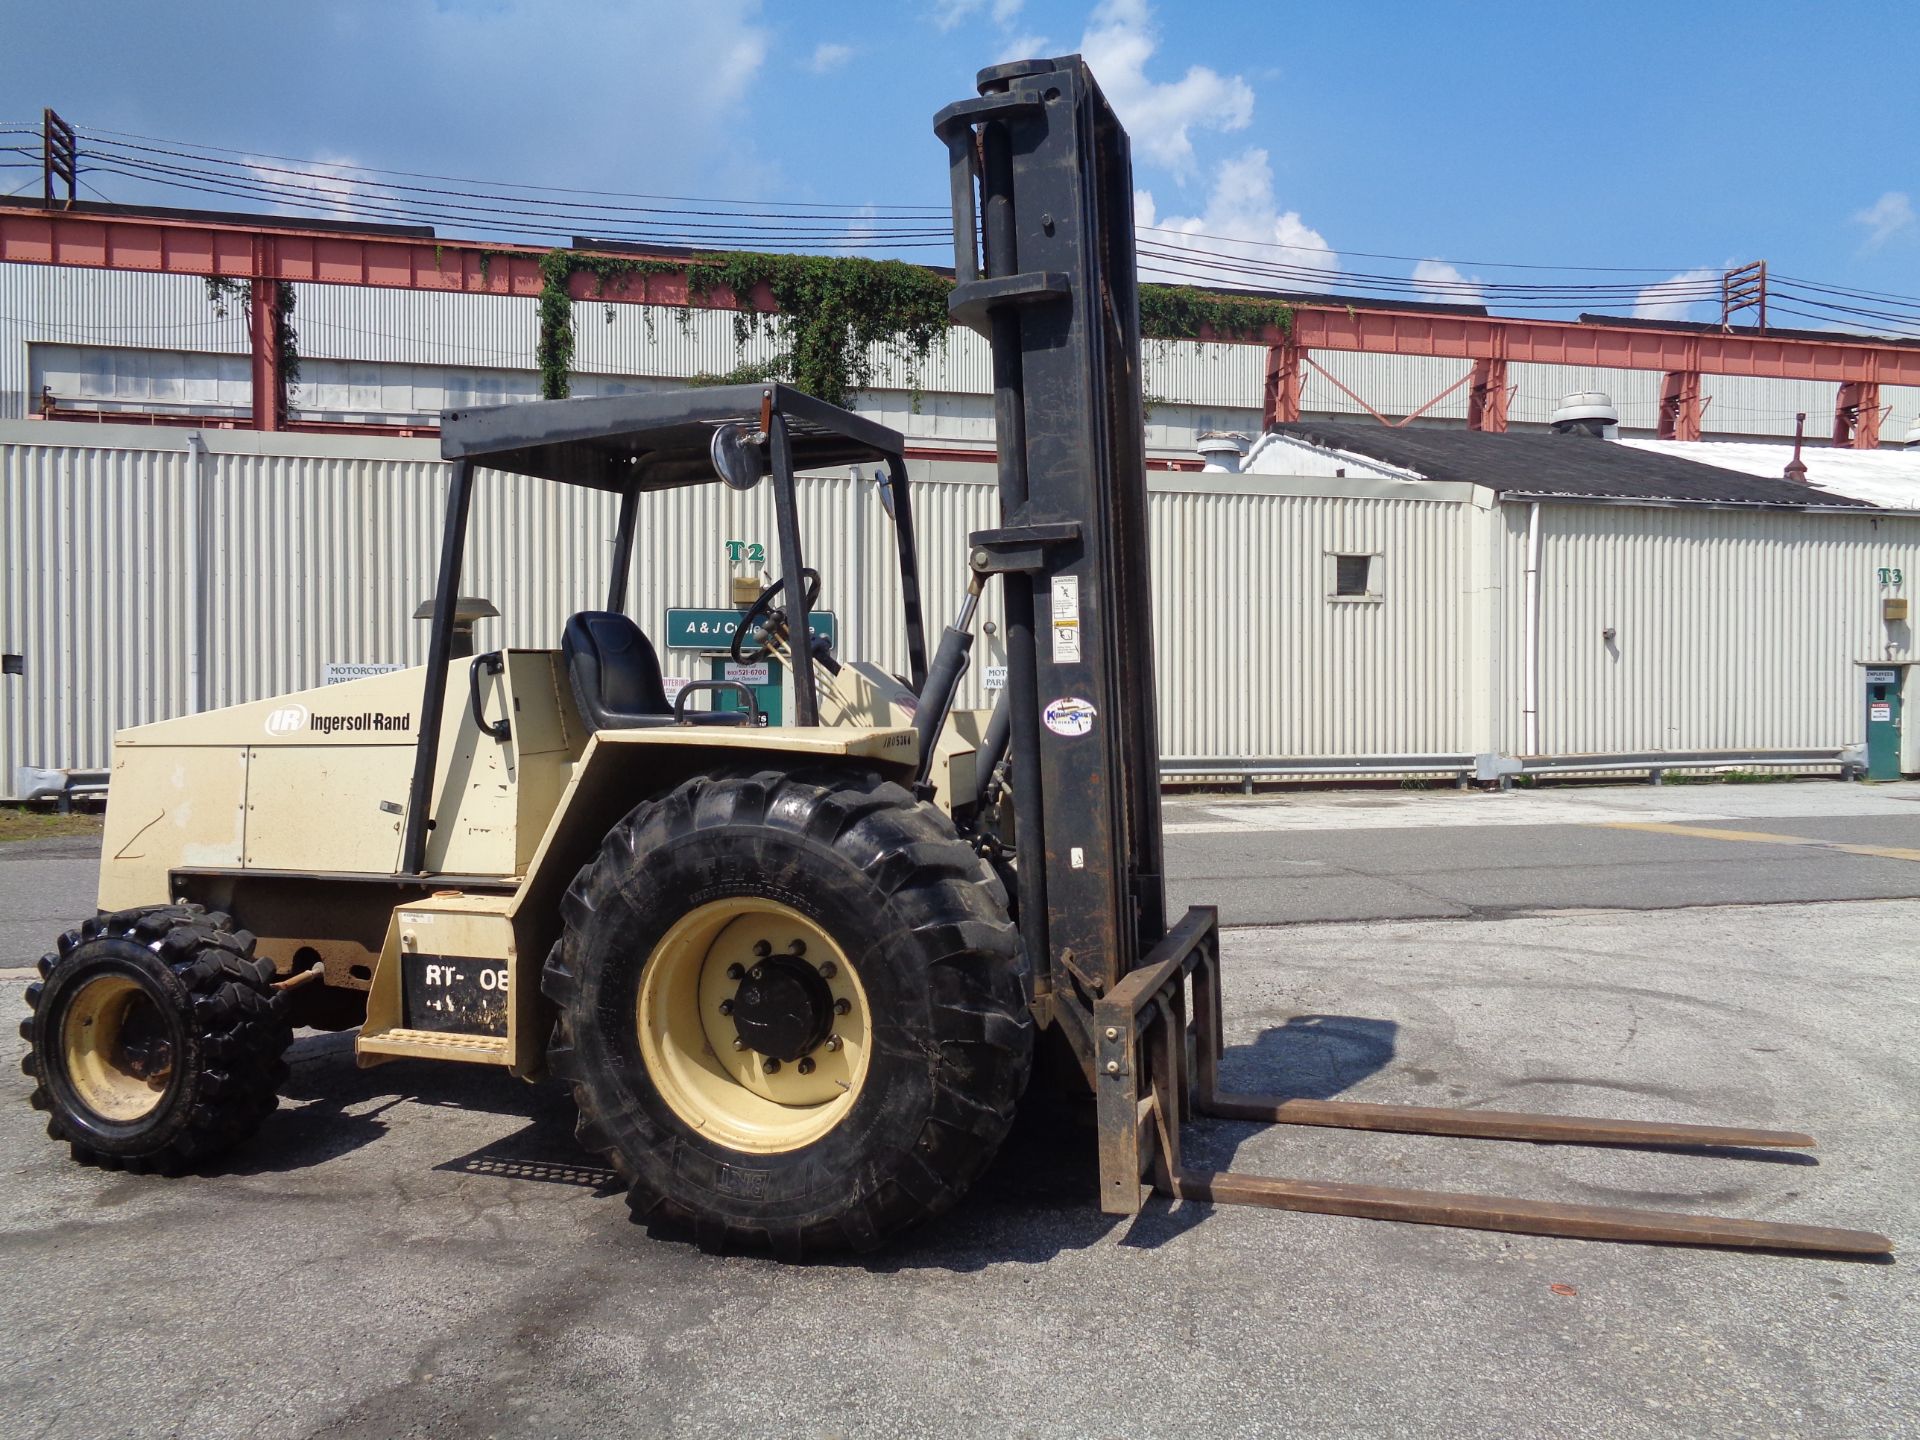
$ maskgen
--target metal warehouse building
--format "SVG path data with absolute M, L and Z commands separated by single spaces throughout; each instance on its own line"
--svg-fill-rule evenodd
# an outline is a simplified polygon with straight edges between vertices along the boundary
M 1920 514 L 1595 439 L 1319 421 L 1278 427 L 1256 442 L 1243 473 L 1154 471 L 1150 478 L 1164 762 L 1170 775 L 1479 774 L 1719 764 L 1855 764 L 1866 757 L 1869 667 L 1905 677 L 1912 632 L 1898 613 L 1920 561 Z M 331 666 L 420 663 L 426 637 L 413 609 L 428 592 L 445 470 L 430 439 L 0 421 L 0 528 L 5 554 L 0 771 L 23 794 L 23 768 L 102 766 L 113 728 L 323 683 Z M 481 645 L 554 646 L 566 615 L 594 602 L 614 524 L 611 503 L 504 476 L 483 475 L 470 547 L 470 587 L 502 612 L 480 628 Z M 661 637 L 669 606 L 726 606 L 732 570 L 721 537 L 772 545 L 764 496 L 706 487 L 648 497 L 629 604 L 646 629 Z M 846 653 L 904 663 L 873 479 L 843 472 L 805 481 L 806 526 Z M 966 533 L 993 523 L 992 469 L 975 462 L 911 460 L 932 616 L 958 605 Z M 965 702 L 983 703 L 1000 648 L 992 601 Z M 1920 495 L 1920 456 L 1885 453 L 1894 486 Z M 696 674 L 702 655 L 669 650 L 669 669 Z
M 1143 346 L 1165 768 L 1172 775 L 1428 774 L 1496 776 L 1527 770 L 1856 762 L 1881 705 L 1897 716 L 1912 639 L 1902 617 L 1920 500 L 1920 452 L 1874 448 L 1920 423 L 1920 342 L 1586 317 L 1577 323 L 1490 315 L 1482 307 L 1293 296 L 1290 325 L 1236 342 L 1150 341 Z M 428 229 L 0 200 L 0 792 L 26 793 L 26 768 L 84 770 L 104 764 L 114 728 L 317 684 L 346 667 L 419 663 L 444 472 L 432 437 L 440 409 L 534 398 L 541 266 L 563 251 L 437 237 Z M 857 409 L 906 433 L 932 618 L 958 604 L 965 535 L 994 521 L 989 357 L 978 336 L 956 329 L 919 373 L 882 352 Z M 552 646 L 566 615 L 592 601 L 614 517 L 602 501 L 488 476 L 473 534 L 472 588 L 501 611 L 478 631 L 482 645 Z M 737 340 L 731 311 L 680 307 L 672 288 L 600 286 L 585 270 L 572 281 L 575 395 L 668 387 L 769 356 L 766 339 Z M 726 607 L 737 566 L 724 544 L 773 546 L 762 499 L 721 491 L 651 498 L 630 594 L 640 622 L 664 642 L 669 607 Z M 842 652 L 902 663 L 872 478 L 842 473 L 804 482 Z M 210 296 L 207 275 L 295 301 L 300 377 L 286 390 L 271 327 Z M 1551 412 L 1570 390 L 1609 391 L 1631 442 L 1549 439 Z M 1813 489 L 1777 478 L 1800 411 L 1837 446 L 1815 452 Z M 1261 433 L 1241 474 L 1200 470 L 1202 435 Z M 965 702 L 982 704 L 1001 655 L 992 596 Z M 1825 479 L 1841 458 L 1878 466 L 1867 485 Z M 691 677 L 712 657 L 667 646 L 670 667 Z

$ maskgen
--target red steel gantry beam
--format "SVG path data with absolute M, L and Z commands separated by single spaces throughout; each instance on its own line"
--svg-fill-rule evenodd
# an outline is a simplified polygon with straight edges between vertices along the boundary
M 169 274 L 534 297 L 543 291 L 540 261 L 550 251 L 543 247 L 247 225 L 233 221 L 0 207 L 0 261 Z M 572 281 L 575 298 L 672 305 L 688 303 L 684 274 L 615 277 L 601 288 L 593 275 L 579 274 Z M 722 289 L 710 301 L 718 308 L 734 308 L 732 296 Z M 771 309 L 771 296 L 755 294 L 755 308 Z
M 1299 302 L 1289 331 L 1226 338 L 1269 347 L 1267 418 L 1298 416 L 1299 356 L 1315 349 L 1453 358 L 1488 362 L 1482 420 L 1487 429 L 1498 423 L 1494 368 L 1523 363 L 1649 370 L 1668 374 L 1680 432 L 1690 382 L 1697 424 L 1698 377 L 1702 373 L 1822 381 L 1855 386 L 1849 437 L 1857 447 L 1877 439 L 1879 410 L 1864 397 L 1881 385 L 1920 386 L 1920 348 L 1856 338 L 1832 340 L 1419 311 Z M 156 273 L 533 297 L 541 292 L 543 247 L 250 225 L 238 220 L 53 210 L 0 206 L 0 262 L 50 264 Z M 575 298 L 680 306 L 689 302 L 684 274 L 615 277 L 604 283 L 582 273 L 571 284 Z M 732 309 L 741 298 L 758 310 L 774 308 L 762 288 L 746 298 L 720 291 L 694 303 Z

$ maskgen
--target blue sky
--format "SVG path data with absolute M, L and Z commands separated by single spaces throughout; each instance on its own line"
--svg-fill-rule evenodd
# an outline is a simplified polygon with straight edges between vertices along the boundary
M 0 120 L 31 120 L 49 103 L 78 124 L 329 162 L 625 191 L 854 204 L 942 204 L 945 162 L 927 123 L 938 106 L 969 93 L 976 68 L 1016 53 L 1086 51 L 1134 137 L 1142 213 L 1167 229 L 1227 238 L 1239 254 L 1290 259 L 1323 272 L 1331 289 L 1358 271 L 1410 275 L 1415 259 L 1453 260 L 1460 278 L 1540 279 L 1490 263 L 1644 267 L 1647 279 L 1765 257 L 1778 272 L 1872 290 L 1920 295 L 1920 85 L 1916 85 L 1911 4 L 1294 4 L 935 0 L 805 5 L 716 0 L 670 6 L 586 0 L 336 0 L 301 6 L 256 0 L 174 0 L 167 4 L 4 0 Z M 111 198 L 156 198 L 133 181 L 102 175 L 93 180 Z M 0 170 L 0 191 L 27 175 Z

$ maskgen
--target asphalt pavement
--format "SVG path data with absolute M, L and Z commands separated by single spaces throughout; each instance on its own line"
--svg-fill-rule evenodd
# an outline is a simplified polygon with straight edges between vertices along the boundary
M 1193 795 L 1169 799 L 1165 808 L 1170 896 L 1173 904 L 1217 903 L 1225 925 L 1262 925 L 1324 920 L 1497 916 L 1576 908 L 1664 909 L 1696 905 L 1801 902 L 1920 896 L 1920 783 L 1873 786 L 1814 781 L 1745 785 L 1615 786 L 1503 792 L 1373 790 L 1236 797 Z
M 792 1266 L 753 1256 L 715 1257 L 631 1223 L 605 1172 L 572 1145 L 570 1105 L 557 1088 L 418 1061 L 355 1069 L 348 1035 L 297 1040 L 287 1101 L 251 1146 L 211 1173 L 169 1181 L 86 1170 L 44 1139 L 15 1066 L 0 1077 L 1 1254 L 0 1434 L 26 1436 L 767 1435 L 1905 1436 L 1920 1433 L 1920 1313 L 1908 1264 L 1598 1244 L 1156 1201 L 1134 1222 L 1099 1215 L 1086 1126 L 1037 1109 L 958 1212 L 876 1259 Z M 1490 796 L 1388 792 L 1174 800 L 1167 808 L 1173 890 L 1224 905 L 1229 1085 L 1298 1095 L 1804 1128 L 1821 1139 L 1811 1155 L 1619 1151 L 1201 1122 L 1187 1136 L 1192 1162 L 1258 1172 L 1878 1228 L 1905 1246 L 1920 1240 L 1917 933 L 1920 828 L 1904 819 L 1917 788 L 1796 785 Z M 89 905 L 88 846 L 0 847 L 0 1004 L 17 1007 L 22 965 Z

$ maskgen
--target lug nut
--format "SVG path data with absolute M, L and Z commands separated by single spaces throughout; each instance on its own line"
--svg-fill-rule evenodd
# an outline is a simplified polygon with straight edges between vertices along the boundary
M 767 940 L 762 939 L 755 942 L 753 946 L 753 953 L 760 958 L 765 958 L 772 954 L 772 946 Z
M 727 966 L 726 977 L 730 980 L 737 981 L 744 978 L 745 972 L 743 967 L 737 963 Z
M 788 948 L 789 953 L 797 957 L 806 955 L 806 946 L 804 940 L 800 939 L 795 939 L 790 944 Z
M 799 1073 L 804 1074 L 811 1074 L 815 1067 L 815 1063 L 811 1057 L 805 1057 L 800 1060 L 797 1066 Z
M 733 1048 L 736 1052 L 745 1051 L 748 1047 L 744 1039 L 737 1038 L 732 1042 Z
M 763 967 L 756 965 L 750 973 L 751 978 L 757 981 L 764 978 L 764 971 Z
M 840 1037 L 836 1034 L 831 1034 L 825 1042 L 825 1048 L 830 1052 L 836 1052 L 841 1049 L 843 1043 Z
M 776 1058 L 769 1057 L 763 1061 L 763 1071 L 770 1075 L 778 1072 L 781 1067 L 781 1062 Z
M 733 1013 L 734 1005 L 731 1000 L 722 1000 L 719 1005 L 719 1013 L 723 1016 L 729 1016 Z
M 835 1014 L 843 1016 L 849 1013 L 851 1008 L 850 1001 L 844 998 L 840 998 L 835 1000 L 833 1008 Z
M 819 966 L 819 973 L 822 978 L 830 980 L 837 974 L 837 965 L 830 959 Z

